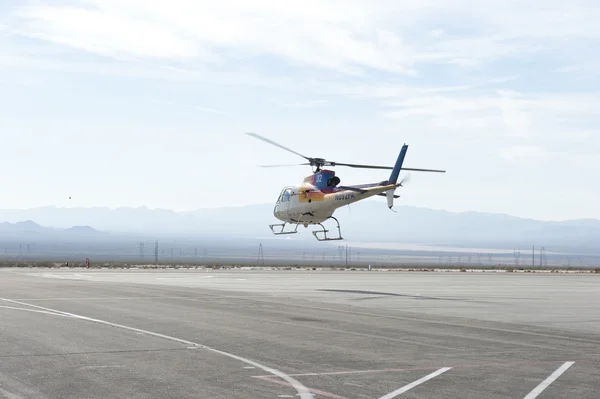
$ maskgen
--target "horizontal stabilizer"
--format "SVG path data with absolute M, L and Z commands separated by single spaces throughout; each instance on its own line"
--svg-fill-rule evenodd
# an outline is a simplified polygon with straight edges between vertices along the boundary
M 378 196 L 387 197 L 387 194 L 385 193 L 381 193 L 377 194 Z M 401 197 L 399 195 L 395 195 L 392 197 L 396 199 L 399 198 Z

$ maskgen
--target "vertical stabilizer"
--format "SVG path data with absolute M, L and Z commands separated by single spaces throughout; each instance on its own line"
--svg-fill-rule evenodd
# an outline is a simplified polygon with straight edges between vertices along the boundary
M 408 146 L 408 145 L 404 144 L 397 159 L 396 163 L 393 170 L 392 171 L 389 179 L 389 183 L 392 184 L 396 184 L 405 158 Z
M 388 184 L 397 184 L 399 176 L 404 160 L 409 145 L 404 144 L 401 149 L 394 167 L 390 175 L 389 179 Z M 388 208 L 392 209 L 394 202 L 395 189 L 391 189 L 386 192 L 387 204 Z

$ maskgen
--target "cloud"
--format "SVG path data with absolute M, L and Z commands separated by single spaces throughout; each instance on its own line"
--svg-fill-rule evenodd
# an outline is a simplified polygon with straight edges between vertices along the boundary
M 352 72 L 358 66 L 386 70 L 401 73 L 411 73 L 410 48 L 406 47 L 397 35 L 383 28 L 373 30 L 375 21 L 369 21 L 369 14 L 362 15 L 360 4 L 343 4 L 344 13 L 339 12 L 341 3 L 312 1 L 307 4 L 292 4 L 268 1 L 242 2 L 229 1 L 211 2 L 195 2 L 184 0 L 176 0 L 169 2 L 145 2 L 134 0 L 112 1 L 87 1 L 87 6 L 47 5 L 30 5 L 19 8 L 16 14 L 20 22 L 18 32 L 36 38 L 105 56 L 118 57 L 143 57 L 173 59 L 199 58 L 204 61 L 216 57 L 224 59 L 242 56 L 229 54 L 233 49 L 252 56 L 271 55 L 282 57 L 291 63 Z
M 357 0 L 309 0 L 302 2 L 223 0 L 218 2 L 193 0 L 150 1 L 136 0 L 88 0 L 76 5 L 27 3 L 17 8 L 10 20 L 13 32 L 107 57 L 184 60 L 208 62 L 224 62 L 231 59 L 244 60 L 249 57 L 274 56 L 296 67 L 314 67 L 352 74 L 375 70 L 411 76 L 416 76 L 420 65 L 435 62 L 471 67 L 496 60 L 524 56 L 556 45 L 543 39 L 570 38 L 599 39 L 600 29 L 596 22 L 600 16 L 598 5 L 592 2 L 575 1 L 586 8 L 582 11 L 572 11 L 573 4 L 556 1 L 511 2 L 492 0 L 483 4 L 436 0 L 408 1 L 378 0 L 368 2 Z
M 25 2 L 11 11 L 2 23 L 11 36 L 39 40 L 23 46 L 14 46 L 0 58 L 0 67 L 114 75 L 175 81 L 207 82 L 225 85 L 241 85 L 297 92 L 296 99 L 327 94 L 376 103 L 382 116 L 398 123 L 416 120 L 436 130 L 442 129 L 468 137 L 506 137 L 531 144 L 533 139 L 550 135 L 567 139 L 564 132 L 585 131 L 598 111 L 599 94 L 589 91 L 580 93 L 526 85 L 531 67 L 542 74 L 554 73 L 558 67 L 539 61 L 532 67 L 530 61 L 550 57 L 557 63 L 561 54 L 569 51 L 570 58 L 560 61 L 573 70 L 591 65 L 595 55 L 570 52 L 571 42 L 600 41 L 600 5 L 593 1 L 576 0 L 568 4 L 554 0 L 524 2 L 492 0 L 482 3 L 453 0 L 409 0 L 401 2 L 393 0 L 310 0 L 299 2 L 222 0 L 218 2 L 191 0 L 171 0 L 167 2 L 135 0 L 88 0 L 78 3 L 62 2 L 52 3 Z M 323 100 L 291 102 L 287 100 L 285 107 L 310 107 L 324 105 Z M 39 53 L 40 43 L 46 43 L 57 52 Z M 221 112 L 208 107 L 205 112 Z

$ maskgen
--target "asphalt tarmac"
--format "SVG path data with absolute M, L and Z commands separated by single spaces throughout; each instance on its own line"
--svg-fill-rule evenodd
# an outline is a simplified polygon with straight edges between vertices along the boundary
M 0 398 L 329 398 L 336 399 L 369 398 L 378 399 L 405 398 L 597 398 L 600 391 L 600 275 L 347 271 L 297 271 L 163 270 L 1 269 L 0 274 Z

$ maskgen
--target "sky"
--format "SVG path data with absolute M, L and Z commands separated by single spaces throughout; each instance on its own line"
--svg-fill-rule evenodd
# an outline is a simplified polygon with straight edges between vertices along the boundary
M 254 131 L 306 155 L 341 162 L 393 165 L 403 143 L 409 145 L 404 167 L 446 169 L 446 174 L 411 172 L 411 181 L 398 191 L 400 204 L 458 211 L 495 212 L 545 220 L 599 218 L 600 126 L 600 5 L 597 1 L 423 0 L 318 0 L 292 1 L 110 0 L 54 1 L 7 0 L 0 2 L 0 209 L 20 209 L 42 206 L 105 207 L 136 206 L 182 210 L 274 202 L 283 186 L 299 183 L 312 172 L 310 167 L 260 168 L 256 165 L 301 163 L 303 159 L 243 134 Z M 388 178 L 388 171 L 335 168 L 343 184 L 375 182 Z

